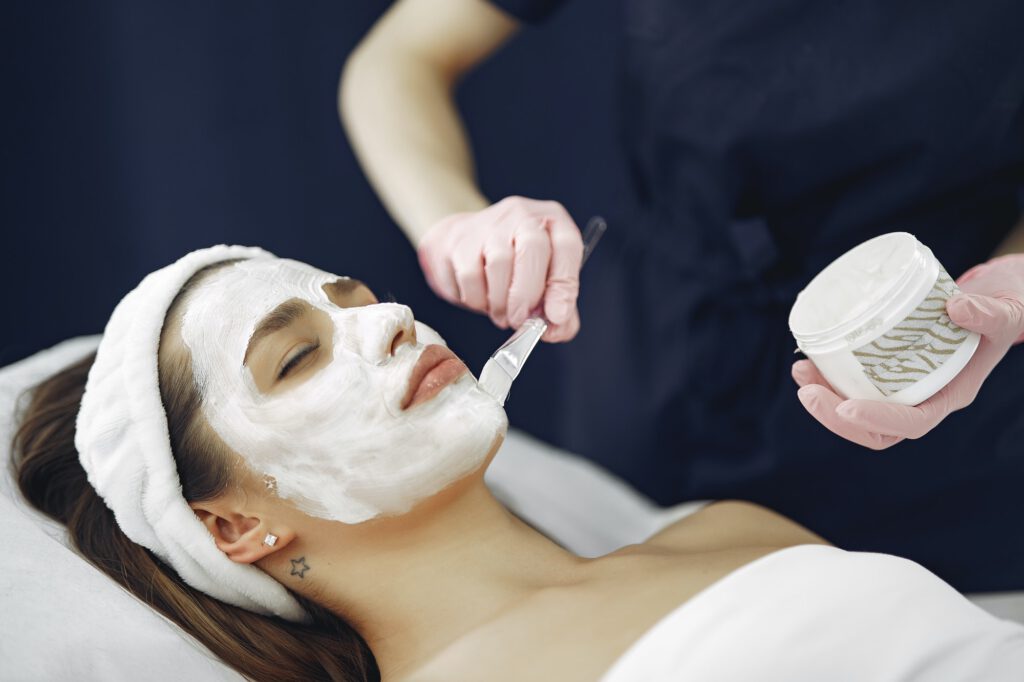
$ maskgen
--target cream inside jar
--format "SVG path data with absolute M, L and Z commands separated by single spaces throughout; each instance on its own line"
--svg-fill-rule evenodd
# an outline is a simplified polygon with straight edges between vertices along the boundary
M 868 240 L 840 256 L 817 275 L 798 295 L 789 315 L 789 326 L 800 350 L 811 359 L 836 391 L 846 398 L 868 399 L 915 405 L 927 400 L 956 376 L 974 354 L 981 336 L 955 325 L 945 312 L 945 302 L 960 290 L 928 247 L 907 232 L 893 232 Z

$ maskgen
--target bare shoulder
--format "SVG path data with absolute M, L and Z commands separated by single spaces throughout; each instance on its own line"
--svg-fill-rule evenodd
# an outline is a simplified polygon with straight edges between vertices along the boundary
M 393 682 L 476 682 L 482 678 L 492 682 L 513 682 L 540 677 L 567 682 L 588 682 L 599 678 L 629 646 L 669 611 L 738 568 L 778 549 L 801 544 L 828 544 L 824 539 L 784 516 L 756 504 L 740 501 L 716 502 L 666 528 L 642 544 L 630 546 L 593 561 L 590 577 L 579 585 L 545 590 L 518 603 L 516 607 L 460 638 L 419 669 Z
M 699 511 L 678 521 L 663 529 L 642 544 L 648 546 L 685 552 L 702 552 L 748 546 L 781 547 L 803 544 L 831 544 L 826 540 L 798 523 L 761 505 L 741 500 L 724 500 L 710 504 Z

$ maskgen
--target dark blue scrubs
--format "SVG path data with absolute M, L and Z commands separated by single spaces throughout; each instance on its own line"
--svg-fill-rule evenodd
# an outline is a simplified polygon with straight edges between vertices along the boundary
M 987 258 L 1020 217 L 1019 193 L 1024 184 L 1024 3 L 1018 0 L 884 2 L 880 0 L 631 0 L 623 3 L 622 121 L 639 214 L 610 232 L 583 274 L 582 332 L 566 356 L 567 385 L 562 444 L 606 466 L 664 505 L 700 498 L 744 498 L 778 510 L 847 549 L 892 552 L 918 561 L 963 591 L 1024 589 L 1024 345 L 1012 349 L 986 382 L 977 400 L 922 438 L 877 453 L 835 437 L 803 410 L 790 375 L 795 346 L 787 327 L 787 314 L 798 291 L 829 261 L 867 238 L 897 229 L 912 232 L 931 249 L 954 277 Z M 493 0 L 523 22 L 541 21 L 560 3 L 551 1 Z

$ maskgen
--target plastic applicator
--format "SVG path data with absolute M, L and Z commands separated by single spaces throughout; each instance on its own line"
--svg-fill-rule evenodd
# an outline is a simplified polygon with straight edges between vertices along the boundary
M 541 314 L 528 318 L 514 334 L 494 352 L 481 371 L 479 381 L 480 386 L 503 406 L 507 398 L 512 382 L 516 379 L 530 354 L 548 327 L 548 322 Z M 589 220 L 582 236 L 583 250 L 581 269 L 608 226 L 602 217 L 594 217 Z

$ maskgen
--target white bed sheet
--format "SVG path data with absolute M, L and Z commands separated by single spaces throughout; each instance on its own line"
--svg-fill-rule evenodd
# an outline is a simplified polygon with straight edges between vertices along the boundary
M 135 598 L 68 548 L 65 528 L 31 508 L 16 490 L 9 465 L 15 400 L 22 390 L 95 348 L 96 336 L 68 341 L 0 370 L 0 436 L 4 445 L 4 471 L 0 487 L 0 548 L 0 593 L 3 603 L 0 619 L 0 679 L 22 682 L 32 680 L 62 681 L 97 680 L 136 682 L 143 680 L 183 680 L 237 681 L 244 679 L 180 629 Z

